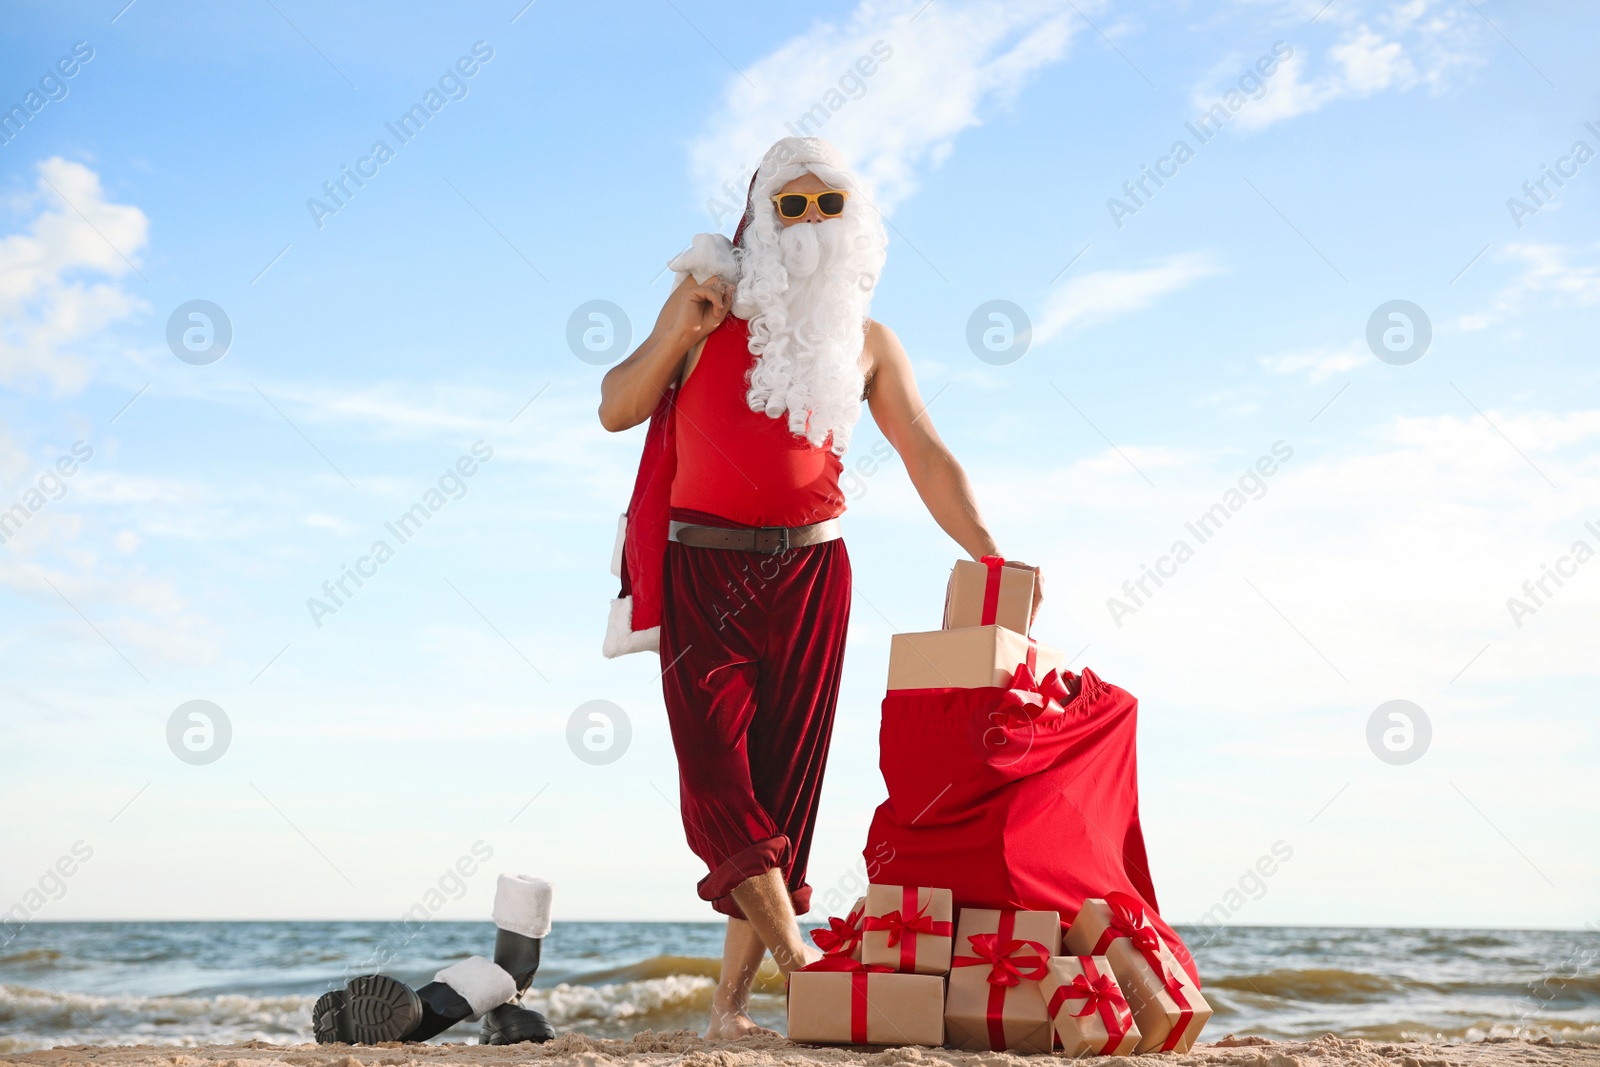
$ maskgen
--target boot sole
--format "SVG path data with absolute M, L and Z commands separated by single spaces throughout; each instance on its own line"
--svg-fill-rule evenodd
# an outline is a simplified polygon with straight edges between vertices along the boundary
M 348 1025 L 343 1028 L 345 1032 L 341 1033 L 346 995 L 345 990 L 334 990 L 323 994 L 316 1002 L 313 1008 L 312 1019 L 315 1040 L 318 1044 L 335 1043 L 352 1043 L 352 1039 L 348 1032 Z
M 352 979 L 343 990 L 330 991 L 319 998 L 313 1009 L 313 1029 L 317 1043 L 373 1044 L 401 1040 L 416 1028 L 422 1017 L 421 1003 L 415 992 L 403 983 L 383 975 L 368 975 Z

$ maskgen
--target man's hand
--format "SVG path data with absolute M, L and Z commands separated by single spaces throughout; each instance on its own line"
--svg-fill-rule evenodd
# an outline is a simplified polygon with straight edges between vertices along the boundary
M 676 303 L 672 319 L 674 332 L 687 341 L 691 347 L 716 329 L 726 317 L 731 307 L 734 286 L 713 275 L 704 284 L 686 285 L 674 291 L 670 300 Z
M 725 318 L 731 310 L 733 286 L 714 276 L 697 285 L 688 276 L 676 286 L 663 305 L 651 334 L 632 354 L 609 370 L 602 381 L 599 415 L 603 428 L 613 432 L 625 430 L 647 420 L 683 369 L 691 349 L 702 342 Z

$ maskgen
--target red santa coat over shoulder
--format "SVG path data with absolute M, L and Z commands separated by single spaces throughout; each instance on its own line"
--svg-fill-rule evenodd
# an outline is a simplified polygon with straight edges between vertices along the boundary
M 670 513 L 670 493 L 677 466 L 675 439 L 675 404 L 678 390 L 675 385 L 668 388 L 651 417 L 627 512 L 621 517 L 611 570 L 621 583 L 618 597 L 612 601 L 602 653 L 609 658 L 640 651 L 659 651 L 662 604 L 662 578 Z M 689 247 L 667 265 L 676 272 L 678 284 L 691 275 L 698 284 L 715 275 L 729 281 L 737 280 L 737 266 L 733 256 L 733 242 L 721 234 L 697 234 Z

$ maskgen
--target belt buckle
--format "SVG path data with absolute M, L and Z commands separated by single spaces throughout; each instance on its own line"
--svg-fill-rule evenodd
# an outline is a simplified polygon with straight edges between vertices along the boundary
M 788 527 L 765 527 L 757 529 L 755 540 L 756 551 L 766 554 L 773 555 L 788 551 L 790 547 L 789 532 Z M 775 547 L 764 547 L 764 540 L 766 535 L 773 535 L 775 540 Z

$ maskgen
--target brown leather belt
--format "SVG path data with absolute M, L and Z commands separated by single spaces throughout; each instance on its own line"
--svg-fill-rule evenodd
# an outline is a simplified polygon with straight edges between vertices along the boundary
M 672 520 L 669 525 L 668 539 L 691 547 L 753 552 L 771 555 L 840 538 L 842 534 L 841 522 L 836 518 L 810 525 L 799 527 L 724 528 L 695 525 Z

